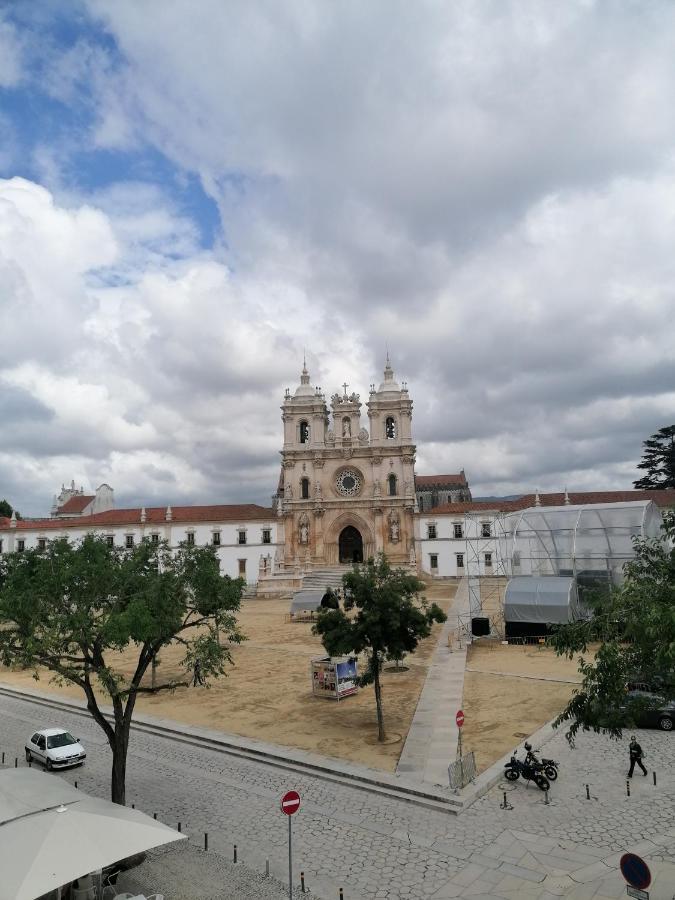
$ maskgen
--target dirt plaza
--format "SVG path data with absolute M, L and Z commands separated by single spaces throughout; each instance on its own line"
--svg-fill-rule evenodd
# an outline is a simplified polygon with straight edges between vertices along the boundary
M 431 637 L 421 642 L 417 652 L 404 660 L 403 671 L 394 671 L 392 663 L 382 678 L 387 743 L 377 743 L 374 695 L 371 685 L 338 703 L 312 696 L 309 667 L 311 658 L 323 655 L 323 647 L 310 622 L 288 622 L 288 599 L 244 599 L 239 619 L 246 641 L 232 648 L 233 663 L 226 677 L 211 681 L 209 687 L 179 687 L 175 691 L 138 697 L 138 712 L 336 757 L 391 772 L 395 769 L 419 699 L 442 628 L 435 624 Z M 465 715 L 464 748 L 475 752 L 479 772 L 508 751 L 560 711 L 578 680 L 575 662 L 557 658 L 549 648 L 508 646 L 494 642 L 473 645 L 468 650 L 463 701 Z M 82 699 L 77 686 L 58 686 L 51 682 L 49 672 L 40 672 L 40 681 L 36 683 L 31 672 L 1 669 L 0 681 Z M 191 674 L 181 669 L 182 650 L 175 644 L 163 651 L 156 675 L 159 684 L 170 680 L 191 681 Z M 446 581 L 428 584 L 424 595 L 448 611 L 457 586 Z M 115 660 L 116 671 L 130 674 L 135 654 L 128 649 Z M 449 759 L 456 748 L 448 748 Z

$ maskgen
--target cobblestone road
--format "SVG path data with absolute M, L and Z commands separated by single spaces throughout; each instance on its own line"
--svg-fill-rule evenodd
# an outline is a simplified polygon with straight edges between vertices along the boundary
M 520 783 L 508 787 L 512 810 L 500 810 L 501 790 L 498 786 L 459 817 L 307 775 L 297 776 L 262 763 L 236 759 L 209 749 L 197 749 L 168 738 L 132 733 L 128 760 L 127 801 L 173 826 L 178 822 L 197 844 L 208 831 L 210 847 L 229 857 L 236 842 L 240 860 L 260 872 L 269 857 L 273 873 L 283 880 L 287 858 L 287 823 L 278 808 L 279 797 L 291 786 L 303 797 L 302 811 L 295 817 L 294 858 L 315 894 L 327 900 L 337 900 L 339 887 L 344 887 L 344 899 L 482 896 L 460 885 L 491 866 L 522 858 L 513 852 L 514 833 L 545 841 L 549 857 L 583 849 L 580 859 L 602 858 L 615 851 L 630 850 L 645 840 L 657 847 L 657 859 L 675 859 L 675 735 L 645 730 L 639 733 L 651 777 L 634 777 L 630 797 L 626 797 L 627 739 L 618 743 L 597 735 L 583 735 L 572 752 L 560 732 L 547 743 L 546 754 L 562 761 L 562 775 L 551 791 L 551 803 L 545 806 L 541 792 Z M 110 752 L 99 729 L 91 720 L 77 715 L 38 709 L 34 704 L 1 696 L 0 701 L 0 747 L 10 765 L 18 755 L 22 766 L 24 740 L 34 728 L 61 725 L 81 737 L 88 750 L 87 765 L 61 775 L 93 795 L 109 796 Z M 657 770 L 657 786 L 652 785 L 651 770 Z M 591 800 L 586 800 L 585 783 L 590 785 Z

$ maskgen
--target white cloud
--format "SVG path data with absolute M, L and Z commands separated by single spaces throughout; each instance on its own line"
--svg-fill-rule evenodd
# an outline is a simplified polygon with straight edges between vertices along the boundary
M 197 173 L 221 211 L 223 234 L 212 253 L 200 249 L 195 224 L 156 187 L 128 182 L 84 197 L 62 176 L 67 170 L 48 148 L 40 152 L 57 198 L 23 181 L 0 192 L 0 296 L 13 312 L 2 348 L 9 371 L 41 374 L 11 384 L 27 388 L 52 415 L 63 458 L 66 420 L 82 425 L 86 406 L 99 405 L 102 419 L 86 455 L 88 465 L 108 471 L 122 446 L 133 447 L 119 475 L 139 494 L 192 490 L 199 498 L 261 499 L 273 491 L 281 431 L 277 406 L 306 348 L 314 380 L 329 393 L 345 379 L 364 395 L 389 345 L 398 374 L 411 384 L 420 471 L 453 471 L 464 465 L 476 493 L 534 488 L 628 487 L 644 436 L 674 419 L 675 327 L 673 308 L 675 213 L 675 8 L 668 2 L 614 7 L 590 0 L 543 6 L 536 3 L 305 4 L 174 3 L 90 0 L 89 8 L 116 42 L 121 57 L 81 43 L 57 64 L 52 92 L 68 102 L 83 92 L 96 115 L 85 145 L 122 149 L 149 144 L 189 173 Z M 72 391 L 74 409 L 64 410 L 45 388 L 49 371 L 58 389 Z

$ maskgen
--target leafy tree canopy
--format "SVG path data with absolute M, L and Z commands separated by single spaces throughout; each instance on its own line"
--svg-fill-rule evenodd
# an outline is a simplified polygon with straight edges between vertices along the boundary
M 182 645 L 186 670 L 199 658 L 203 678 L 225 674 L 225 664 L 232 661 L 228 648 L 220 643 L 219 632 L 224 631 L 228 644 L 242 641 L 236 619 L 243 587 L 243 580 L 220 575 L 218 558 L 213 547 L 186 547 L 172 552 L 165 543 L 155 544 L 145 541 L 128 550 L 109 546 L 104 537 L 89 535 L 76 545 L 64 538 L 51 541 L 44 552 L 36 549 L 0 556 L 0 653 L 4 664 L 33 668 L 37 678 L 40 666 L 51 671 L 58 682 L 69 682 L 82 687 L 90 713 L 104 732 L 113 751 L 112 800 L 124 804 L 126 757 L 132 715 L 137 695 L 171 689 L 187 682 L 170 681 L 159 685 L 144 683 L 144 676 L 162 648 L 173 641 Z M 116 666 L 118 652 L 132 647 L 137 651 L 132 675 L 124 676 Z M 113 708 L 114 718 L 112 725 L 102 713 L 94 686 L 98 684 Z
M 636 468 L 647 471 L 644 477 L 634 482 L 635 489 L 663 489 L 668 488 L 675 489 L 675 424 L 661 429 L 643 442 L 643 458 Z
M 372 558 L 343 577 L 345 599 L 343 609 L 320 609 L 314 632 L 321 635 L 324 646 L 331 656 L 366 653 L 368 657 L 367 668 L 358 681 L 363 685 L 374 683 L 377 709 L 379 741 L 385 739 L 381 698 L 380 675 L 384 661 L 388 659 L 401 659 L 405 654 L 414 652 L 420 640 L 429 636 L 433 622 L 444 622 L 447 617 L 436 604 L 429 605 L 419 595 L 425 585 L 415 576 L 400 569 L 392 569 L 383 553 L 376 560 Z
M 0 501 L 0 517 L 4 517 L 11 518 L 13 510 L 12 505 L 5 498 Z M 16 514 L 19 520 L 21 516 L 18 510 Z
M 581 655 L 579 670 L 583 677 L 582 683 L 555 724 L 569 723 L 568 738 L 572 741 L 578 730 L 604 732 L 619 738 L 623 728 L 635 725 L 637 715 L 647 707 L 660 705 L 658 701 L 632 700 L 626 696 L 627 685 L 642 681 L 654 689 L 662 699 L 675 698 L 675 512 L 668 512 L 664 516 L 661 539 L 634 539 L 635 558 L 624 566 L 625 579 L 621 589 L 588 597 L 594 613 L 593 619 L 561 626 L 551 640 L 558 653 L 573 658 L 577 653 L 586 654 L 598 645 L 592 660 Z

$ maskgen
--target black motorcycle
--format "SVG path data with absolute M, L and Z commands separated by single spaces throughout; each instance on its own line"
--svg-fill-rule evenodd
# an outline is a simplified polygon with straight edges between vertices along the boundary
M 539 759 L 536 754 L 537 751 L 533 751 L 530 746 L 526 745 L 527 753 L 525 763 L 546 776 L 549 781 L 555 781 L 558 776 L 558 762 L 548 758 Z
M 519 760 L 513 755 L 510 762 L 505 765 L 505 776 L 508 781 L 516 781 L 521 777 L 527 781 L 532 781 L 543 791 L 547 791 L 550 787 L 550 783 L 546 776 L 527 763 Z

